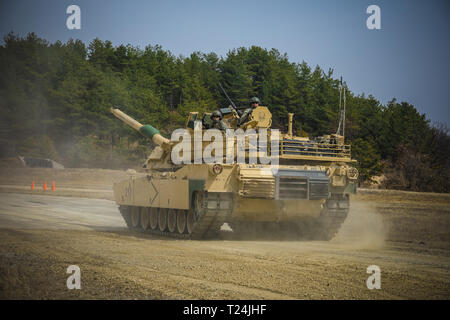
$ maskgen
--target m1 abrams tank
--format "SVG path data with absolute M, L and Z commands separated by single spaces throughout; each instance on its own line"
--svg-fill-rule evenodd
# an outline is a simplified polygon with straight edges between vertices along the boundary
M 118 109 L 111 108 L 111 112 L 118 118 L 149 138 L 157 145 L 144 164 L 142 172 L 134 175 L 128 179 L 114 184 L 114 197 L 128 228 L 171 237 L 191 239 L 202 239 L 216 236 L 226 221 L 234 231 L 241 235 L 256 229 L 267 228 L 282 233 L 289 231 L 303 238 L 329 240 L 335 235 L 346 218 L 349 210 L 349 193 L 356 193 L 357 169 L 350 165 L 356 161 L 351 159 L 350 146 L 344 143 L 344 137 L 337 135 L 328 135 L 313 139 L 294 136 L 292 132 L 293 114 L 289 114 L 289 124 L 287 133 L 279 134 L 277 155 L 272 154 L 272 150 L 267 150 L 278 162 L 275 171 L 271 164 L 239 162 L 235 154 L 231 162 L 221 161 L 214 163 L 196 162 L 189 164 L 175 163 L 172 158 L 172 152 L 180 142 L 166 139 L 152 125 L 142 125 Z M 251 114 L 249 121 L 240 126 L 243 130 L 254 129 L 253 134 L 260 135 L 262 131 L 270 137 L 275 130 L 271 129 L 271 113 L 267 107 L 259 106 Z M 191 112 L 187 118 L 185 131 L 192 137 L 200 132 L 200 138 L 209 126 L 210 114 L 205 113 L 201 118 L 197 112 Z M 221 109 L 223 119 L 230 128 L 237 129 L 239 116 L 232 106 Z M 201 141 L 200 147 L 193 146 L 188 152 L 204 151 L 210 142 Z M 245 139 L 245 160 L 250 160 L 249 142 L 248 135 Z M 230 147 L 235 150 L 237 144 L 235 140 Z

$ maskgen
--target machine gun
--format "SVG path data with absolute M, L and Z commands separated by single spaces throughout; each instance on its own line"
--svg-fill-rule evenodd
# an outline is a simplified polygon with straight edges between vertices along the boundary
M 231 104 L 230 106 L 236 113 L 239 119 L 241 117 L 242 113 L 240 110 L 238 110 L 236 106 L 232 100 L 230 99 L 225 90 L 219 81 L 219 85 L 225 95 Z

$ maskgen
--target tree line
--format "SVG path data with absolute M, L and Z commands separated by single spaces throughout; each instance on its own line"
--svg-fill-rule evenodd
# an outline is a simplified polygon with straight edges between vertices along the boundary
M 138 164 L 148 155 L 150 142 L 114 118 L 109 111 L 110 106 L 117 106 L 143 123 L 150 123 L 167 135 L 176 128 L 184 125 L 186 115 L 191 111 L 209 111 L 228 106 L 229 102 L 219 89 L 219 81 L 238 107 L 247 107 L 250 97 L 258 96 L 273 114 L 273 127 L 286 130 L 289 111 L 295 113 L 294 131 L 301 136 L 316 136 L 336 132 L 339 120 L 339 90 L 340 80 L 333 76 L 333 69 L 326 71 L 317 66 L 313 68 L 306 63 L 291 62 L 286 54 L 255 46 L 230 50 L 224 58 L 212 53 L 193 52 L 189 57 L 177 56 L 157 45 L 148 45 L 143 49 L 129 45 L 113 46 L 111 42 L 95 39 L 86 45 L 80 40 L 50 43 L 32 33 L 22 37 L 9 33 L 0 46 L 0 152 L 2 157 L 25 155 L 51 158 L 69 167 L 125 168 Z M 433 124 L 411 104 L 394 99 L 384 106 L 373 96 L 357 95 L 346 89 L 346 141 L 352 145 L 352 155 L 358 162 L 361 182 L 370 181 L 374 176 L 385 175 L 385 187 L 419 191 L 449 192 L 449 174 L 450 138 L 445 124 Z

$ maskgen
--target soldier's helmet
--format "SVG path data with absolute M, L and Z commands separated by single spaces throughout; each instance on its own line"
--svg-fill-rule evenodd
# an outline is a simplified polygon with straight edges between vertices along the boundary
M 255 97 L 251 98 L 250 102 L 251 104 L 256 103 L 260 104 L 260 101 L 258 97 Z
M 222 121 L 222 113 L 218 110 L 214 110 L 216 111 L 213 111 L 211 115 L 211 119 L 212 119 L 216 116 L 218 116 L 220 121 L 221 119 Z

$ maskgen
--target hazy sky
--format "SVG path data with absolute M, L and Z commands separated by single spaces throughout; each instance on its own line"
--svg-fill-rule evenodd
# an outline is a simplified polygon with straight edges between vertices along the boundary
M 268 49 L 275 48 L 289 56 L 291 62 L 306 62 L 313 67 L 319 64 L 325 71 L 333 67 L 335 78 L 342 76 L 354 93 L 372 94 L 384 104 L 393 98 L 414 104 L 419 111 L 426 114 L 429 119 L 450 124 L 450 89 L 449 85 L 450 67 L 449 55 L 450 1 L 429 1 L 395 0 L 386 1 L 364 0 L 249 1 L 243 0 L 137 1 L 100 0 L 82 1 L 75 0 L 9 1 L 0 0 L 0 37 L 12 31 L 22 36 L 29 32 L 34 32 L 39 36 L 53 42 L 57 40 L 65 41 L 70 38 L 82 39 L 86 44 L 96 37 L 102 40 L 111 40 L 115 45 L 128 43 L 143 48 L 149 44 L 159 44 L 174 54 L 187 56 L 194 51 L 213 52 L 223 56 L 231 49 L 243 46 L 257 45 Z M 66 26 L 66 9 L 71 3 L 81 7 L 81 30 L 68 30 Z M 377 4 L 381 10 L 381 30 L 369 30 L 366 26 L 367 15 L 366 10 L 370 4 Z

